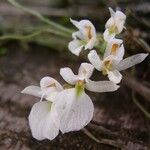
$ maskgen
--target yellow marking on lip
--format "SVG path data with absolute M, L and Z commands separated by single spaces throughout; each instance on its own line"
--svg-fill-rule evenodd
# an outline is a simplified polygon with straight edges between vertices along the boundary
M 115 23 L 108 29 L 111 35 L 113 33 L 118 33 L 118 30 L 116 24 Z
M 111 60 L 107 60 L 105 61 L 104 62 L 104 66 L 109 67 L 110 67 L 111 63 Z
M 87 35 L 89 41 L 92 37 L 92 35 L 91 30 L 92 30 L 91 26 L 85 26 L 85 28 Z
M 106 60 L 105 62 L 104 60 L 102 73 L 103 75 L 107 75 L 108 71 L 110 70 L 112 65 L 112 61 L 110 60 Z
M 57 84 L 53 83 L 51 84 L 45 87 L 48 87 L 46 88 L 52 87 L 56 87 L 56 85 Z
M 114 55 L 116 54 L 117 50 L 119 47 L 119 45 L 117 44 L 113 44 L 111 50 L 111 54 Z

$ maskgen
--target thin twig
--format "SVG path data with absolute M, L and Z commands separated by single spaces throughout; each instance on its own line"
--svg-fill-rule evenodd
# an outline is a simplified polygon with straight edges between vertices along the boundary
M 144 39 L 140 38 L 138 39 L 134 39 L 136 43 L 137 42 L 146 52 L 150 53 L 150 48 L 148 44 Z
M 70 7 L 64 8 L 59 8 L 51 7 L 48 5 L 34 5 L 28 6 L 28 9 L 35 10 L 39 12 L 40 14 L 45 15 L 51 17 L 64 17 L 64 16 L 69 18 L 70 17 L 74 16 L 83 17 L 88 17 L 86 16 L 97 18 L 100 20 L 105 16 L 109 15 L 107 13 L 108 10 L 106 8 L 102 7 L 95 7 L 96 4 L 91 6 L 91 4 L 87 4 L 89 5 L 77 5 L 79 6 L 72 5 L 68 6 Z M 24 14 L 24 13 L 17 10 L 12 7 L 11 7 L 7 4 L 5 2 L 1 2 L 0 9 L 0 14 L 5 15 L 3 16 L 7 15 L 16 16 L 23 16 Z M 102 11 L 99 11 L 100 10 Z
M 136 80 L 130 75 L 126 72 L 124 72 L 124 75 L 123 80 L 124 84 L 141 95 L 142 96 L 148 101 L 150 102 L 150 89 L 145 86 L 138 81 Z
M 138 101 L 135 96 L 135 92 L 132 90 L 132 97 L 133 101 L 136 105 L 145 115 L 149 120 L 150 118 L 150 113 L 148 112 L 147 111 Z M 132 72 L 132 75 L 135 75 L 135 67 L 133 67 L 132 70 L 131 74 Z
M 136 105 L 145 115 L 149 120 L 150 118 L 150 114 L 138 101 L 135 96 L 134 92 L 132 90 L 132 97 L 133 101 Z
M 106 128 L 100 125 L 97 125 L 93 123 L 89 123 L 91 124 L 88 124 L 88 127 L 97 131 L 101 131 L 99 132 L 106 134 L 110 136 L 115 136 L 115 137 L 119 135 L 115 132 L 113 132 Z
M 49 33 L 60 36 L 68 38 L 69 37 L 65 35 L 67 34 L 64 34 L 55 30 L 53 30 L 49 28 L 45 29 L 39 29 L 39 30 L 27 35 L 23 35 L 13 34 L 4 35 L 0 36 L 0 40 L 6 40 L 10 39 L 21 40 L 27 40 L 34 37 L 39 35 L 45 32 L 48 33 Z
M 91 139 L 98 143 L 108 145 L 119 148 L 122 150 L 125 150 L 125 146 L 119 143 L 109 139 L 100 139 L 100 140 L 97 138 L 89 131 L 85 128 L 81 130 Z
M 41 14 L 34 10 L 29 9 L 21 5 L 14 0 L 8 0 L 8 2 L 9 2 L 14 6 L 17 8 L 21 9 L 21 10 L 30 14 L 36 17 L 47 24 L 51 26 L 51 28 L 57 29 L 63 32 L 63 33 L 70 34 L 71 36 L 72 31 L 69 29 L 61 25 L 56 23 L 41 15 Z

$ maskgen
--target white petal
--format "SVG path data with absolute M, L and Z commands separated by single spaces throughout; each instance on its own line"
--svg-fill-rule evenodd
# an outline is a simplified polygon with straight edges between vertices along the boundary
M 125 21 L 126 20 L 126 16 L 123 12 L 119 11 L 116 11 L 115 16 L 115 23 L 117 27 L 118 30 L 118 34 L 123 30 Z
M 110 55 L 108 56 L 104 59 L 103 64 L 105 61 L 109 61 L 110 59 L 112 66 L 113 70 L 115 67 L 115 70 L 117 65 L 120 61 L 120 59 L 117 59 L 119 58 L 114 55 Z
M 40 82 L 41 89 L 48 88 L 54 88 L 59 91 L 63 89 L 63 88 L 59 82 L 53 78 L 51 77 L 45 76 L 47 77 L 43 77 Z
M 117 44 L 119 47 L 123 41 L 120 39 L 112 38 L 107 42 L 107 46 L 104 54 L 104 58 L 105 58 L 110 55 L 111 55 L 112 50 L 112 46 L 115 44 Z M 117 55 L 117 51 L 118 52 L 117 50 L 115 55 Z M 119 48 L 118 47 L 118 49 L 119 49 Z
M 90 27 L 90 31 L 91 37 L 96 37 L 96 31 L 94 25 L 90 22 L 92 21 L 86 20 L 81 20 L 79 23 L 79 27 L 78 28 L 80 32 L 84 35 L 86 39 L 90 39 L 88 37 L 87 27 Z
M 78 56 L 79 56 L 80 53 L 83 48 L 83 44 L 82 46 L 80 40 L 75 40 L 77 39 L 74 40 L 70 42 L 69 41 L 68 48 L 73 54 L 74 54 Z
M 43 95 L 43 99 L 44 97 L 47 101 L 54 102 L 55 102 L 57 94 L 61 91 L 58 92 L 58 91 L 53 92 L 55 91 L 51 92 L 47 91 L 46 95 Z
M 110 71 L 109 70 L 108 75 L 109 80 L 117 84 L 120 83 L 120 82 L 122 78 L 122 76 L 118 70 L 112 70 L 114 71 Z
M 61 68 L 60 70 L 60 74 L 65 81 L 70 84 L 74 85 L 76 83 L 77 79 L 77 75 L 74 74 L 70 68 L 66 67 L 65 68 Z
M 120 21 L 115 23 L 118 23 L 122 21 L 124 22 L 126 19 L 126 15 L 122 12 L 118 10 L 117 10 L 115 14 L 115 17 L 117 21 Z
M 58 95 L 58 99 L 56 105 L 55 103 L 55 108 L 57 108 L 60 120 L 60 130 L 64 133 L 72 131 L 77 131 L 81 129 L 88 124 L 91 120 L 93 116 L 93 113 L 94 109 L 93 104 L 89 96 L 83 92 L 81 96 L 77 97 L 76 96 L 76 90 L 74 87 L 73 89 L 69 89 L 65 90 Z
M 71 23 L 78 28 L 79 28 L 79 21 L 74 20 L 70 18 Z
M 97 41 L 96 37 L 93 37 L 92 39 L 88 41 L 88 42 L 85 46 L 85 50 L 88 49 L 92 49 L 95 45 Z
M 75 39 L 79 39 L 77 38 L 82 39 L 83 39 L 83 36 L 81 32 L 79 31 L 72 33 L 72 38 Z
M 118 30 L 118 34 L 123 30 L 125 21 L 126 19 L 126 15 L 122 12 L 118 10 L 115 12 L 110 8 L 109 9 L 111 16 L 111 18 L 107 21 L 105 27 L 106 29 L 111 27 L 115 25 L 116 26 Z M 107 37 L 106 35 L 105 37 Z
M 42 92 L 40 87 L 31 85 L 31 86 L 26 87 L 23 91 L 20 92 L 22 93 L 32 95 L 37 97 L 41 97 L 42 96 Z
M 79 22 L 71 19 L 71 21 L 79 30 L 81 34 L 80 33 L 80 38 L 82 34 L 82 36 L 81 40 L 85 40 L 88 41 L 94 37 L 96 40 L 96 31 L 94 26 L 91 22 L 91 21 L 85 19 L 80 21 Z M 92 44 L 89 44 L 90 46 L 95 42 L 92 42 Z
M 82 79 L 82 77 L 86 79 L 89 79 L 91 77 L 94 70 L 94 66 L 89 63 L 82 63 L 80 66 L 78 74 L 80 78 L 81 77 Z
M 57 111 L 53 108 L 54 106 L 52 103 L 51 110 L 51 111 L 49 115 L 47 115 L 47 119 L 46 117 L 44 124 L 44 128 L 43 133 L 44 137 L 50 140 L 52 140 L 58 135 L 60 126 L 60 120 L 58 119 L 58 115 Z
M 86 89 L 93 92 L 101 92 L 99 93 L 104 92 L 110 92 L 115 91 L 120 87 L 111 81 L 91 81 L 90 79 L 88 83 L 86 83 Z
M 125 51 L 123 44 L 122 44 L 118 50 L 116 54 L 116 56 L 120 62 L 122 60 L 124 55 Z
M 94 50 L 90 51 L 90 53 L 88 54 L 88 58 L 90 62 L 96 69 L 100 71 L 102 66 L 102 62 L 100 58 L 95 50 Z
M 51 77 L 45 76 L 47 77 L 42 78 L 40 82 L 40 84 L 42 92 L 42 97 L 52 102 L 56 100 L 55 99 L 56 93 L 57 93 L 63 90 L 63 88 L 58 81 Z
M 114 10 L 110 7 L 109 6 L 110 15 L 113 17 L 115 14 Z
M 141 53 L 139 54 L 137 54 L 129 57 L 121 61 L 120 62 L 116 68 L 116 69 L 120 71 L 123 70 L 127 69 L 137 64 L 142 62 L 148 55 L 149 54 Z
M 32 136 L 38 140 L 42 140 L 48 138 L 46 139 L 52 140 L 58 135 L 59 131 L 59 123 L 60 123 L 58 119 L 57 114 L 55 111 L 51 110 L 51 103 L 49 102 L 43 101 L 45 102 L 39 102 L 33 105 L 33 106 L 30 113 L 29 118 L 29 124 L 31 129 L 32 135 Z
M 112 17 L 109 19 L 108 20 L 105 25 L 105 29 L 107 29 L 114 25 L 115 22 L 113 17 Z
M 103 34 L 103 37 L 106 42 L 107 42 L 113 38 L 115 37 L 115 33 L 111 34 L 110 34 L 108 29 L 106 29 Z
M 121 33 L 124 28 L 124 23 L 126 22 L 122 21 L 117 23 L 118 34 Z

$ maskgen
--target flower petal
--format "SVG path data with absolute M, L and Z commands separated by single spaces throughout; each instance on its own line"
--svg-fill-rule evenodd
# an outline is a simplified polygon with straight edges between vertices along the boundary
M 77 39 L 74 40 L 70 42 L 69 41 L 68 48 L 73 54 L 74 54 L 78 56 L 79 56 L 80 53 L 83 48 L 83 44 L 82 46 L 80 40 L 75 40 Z
M 142 62 L 148 55 L 149 54 L 141 53 L 139 54 L 137 54 L 129 57 L 121 61 L 120 62 L 116 68 L 116 69 L 120 71 L 123 70 L 127 69 L 137 64 Z
M 119 23 L 122 22 L 124 23 L 126 19 L 126 15 L 122 12 L 118 10 L 117 10 L 115 14 L 115 18 L 116 20 L 115 19 L 117 25 Z
M 110 7 L 109 6 L 109 11 L 112 18 L 115 14 L 114 10 Z
M 60 70 L 60 74 L 65 81 L 70 84 L 73 85 L 76 83 L 77 79 L 77 75 L 74 74 L 70 68 L 66 67 L 65 68 L 61 68 Z
M 96 31 L 94 26 L 91 22 L 91 21 L 85 19 L 80 21 L 79 22 L 72 19 L 69 20 L 79 29 L 79 30 L 83 36 L 81 40 L 85 40 L 88 41 L 94 37 L 96 40 Z M 93 40 L 91 45 L 90 43 L 89 45 L 91 46 L 93 44 Z
M 89 96 L 83 92 L 81 96 L 77 97 L 76 94 L 76 89 L 74 88 L 70 89 L 65 90 L 58 95 L 58 99 L 56 105 L 55 103 L 55 107 L 58 111 L 59 109 L 58 113 L 60 121 L 60 130 L 64 133 L 72 131 L 77 131 L 81 129 L 88 124 L 91 120 L 93 116 L 94 107 L 92 102 Z
M 88 49 L 92 49 L 95 45 L 97 40 L 96 37 L 92 37 L 94 38 L 91 38 L 85 46 L 85 50 Z
M 42 92 L 40 87 L 31 85 L 31 86 L 26 87 L 22 92 L 21 90 L 21 93 L 26 94 L 32 95 L 37 97 L 41 97 L 42 96 Z
M 104 92 L 110 92 L 115 91 L 120 87 L 111 81 L 94 81 L 90 80 L 88 81 L 90 82 L 86 83 L 86 87 L 85 88 L 90 91 L 95 92 L 101 92 L 99 93 Z
M 29 118 L 29 124 L 31 129 L 32 135 L 32 136 L 38 140 L 42 140 L 48 138 L 46 139 L 52 140 L 58 135 L 59 131 L 59 123 L 60 123 L 58 119 L 57 114 L 56 112 L 51 110 L 51 103 L 49 102 L 43 101 L 45 102 L 39 102 L 35 104 L 34 104 L 32 108 L 28 120 Z
M 58 81 L 51 77 L 45 76 L 47 77 L 42 78 L 40 82 L 40 84 L 42 92 L 42 97 L 46 98 L 45 99 L 50 101 L 53 102 L 55 101 L 55 97 L 57 93 L 63 90 L 63 88 Z
M 120 82 L 122 78 L 122 76 L 118 70 L 112 70 L 114 71 L 110 71 L 109 70 L 108 75 L 109 80 L 117 84 L 120 83 Z
M 74 20 L 70 18 L 70 22 L 75 26 L 77 27 L 75 28 L 79 28 L 79 21 Z
M 81 32 L 79 31 L 75 32 L 72 33 L 72 38 L 75 39 L 83 39 L 83 36 Z
M 55 90 L 61 91 L 63 88 L 59 82 L 53 78 L 48 76 L 44 77 L 43 77 L 40 82 L 41 89 L 50 88 L 55 88 Z
M 115 33 L 111 33 L 110 35 L 108 28 L 107 30 L 107 27 L 103 34 L 103 37 L 105 41 L 108 41 L 115 37 Z
M 88 58 L 90 62 L 96 69 L 100 71 L 102 66 L 102 62 L 100 58 L 95 50 L 94 50 L 90 51 L 90 53 L 88 54 Z
M 124 23 L 126 22 L 123 21 L 119 22 L 118 20 L 117 26 L 118 34 L 121 33 L 124 28 Z
M 109 9 L 111 15 L 110 19 L 106 22 L 105 28 L 108 29 L 109 27 L 109 29 L 113 28 L 115 33 L 116 32 L 117 32 L 118 35 L 122 30 L 123 30 L 125 21 L 126 19 L 126 15 L 122 12 L 118 10 L 115 12 L 110 8 Z M 115 32 L 115 28 L 117 28 L 117 29 Z M 106 35 L 105 37 L 107 37 Z
M 91 77 L 94 70 L 94 66 L 89 63 L 83 63 L 80 65 L 79 72 L 78 71 L 79 78 L 90 79 L 89 78 Z M 81 79 L 81 80 L 82 80 L 83 79 Z
M 117 56 L 118 53 L 120 53 L 119 50 L 119 48 L 123 41 L 120 39 L 112 38 L 107 42 L 107 46 L 104 54 L 104 58 L 105 58 L 110 55 L 112 54 Z
M 125 50 L 123 45 L 123 43 L 117 51 L 116 56 L 120 62 L 122 60 L 125 52 Z

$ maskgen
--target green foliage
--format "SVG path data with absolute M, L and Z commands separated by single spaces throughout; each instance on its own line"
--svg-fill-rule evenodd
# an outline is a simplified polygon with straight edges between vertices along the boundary
M 3 47 L 0 47 L 0 56 L 5 55 L 7 52 L 7 48 Z
M 103 41 L 100 46 L 100 53 L 103 54 L 104 54 L 107 44 L 107 42 L 105 41 Z

